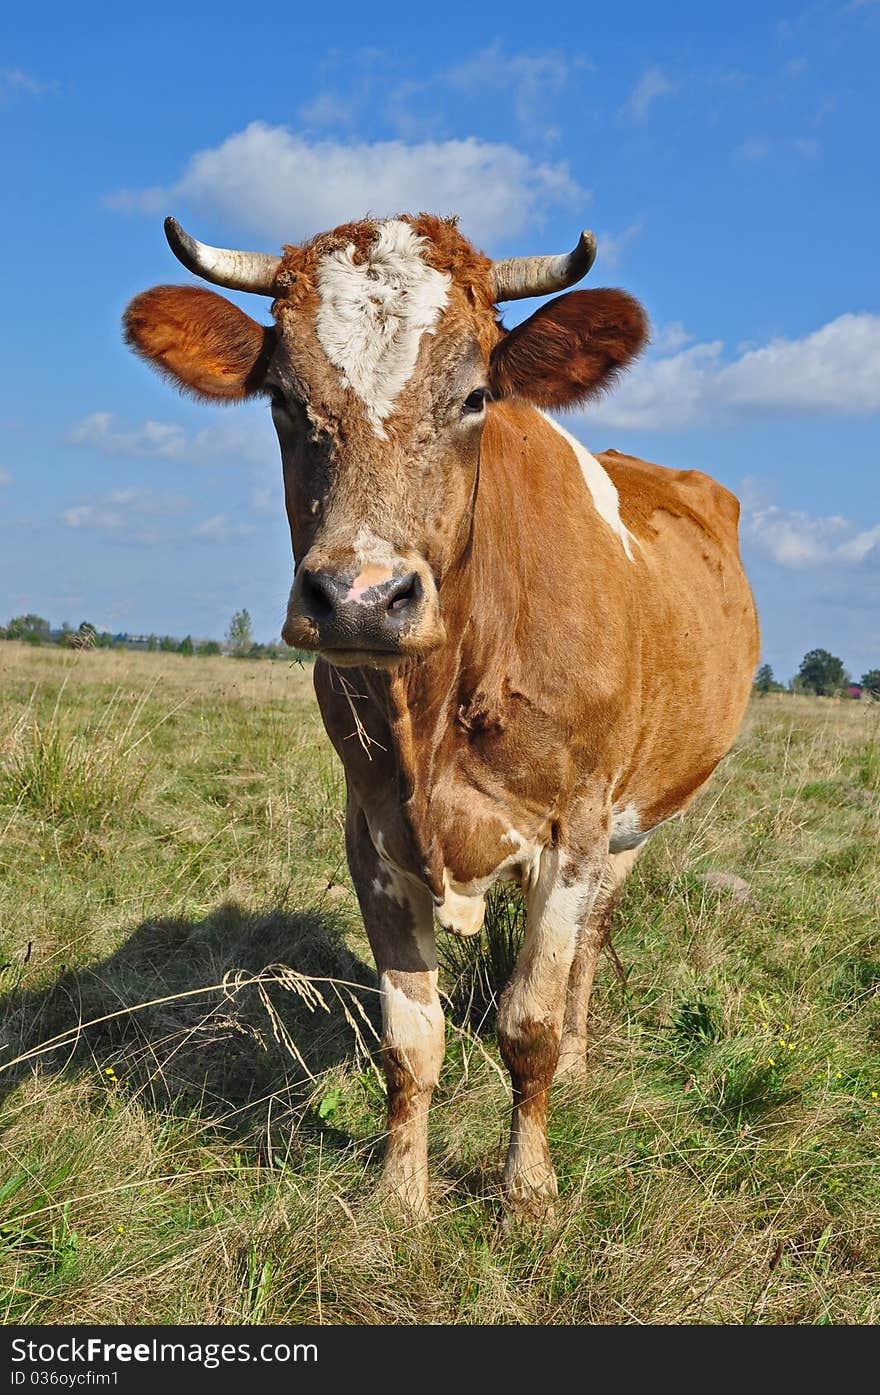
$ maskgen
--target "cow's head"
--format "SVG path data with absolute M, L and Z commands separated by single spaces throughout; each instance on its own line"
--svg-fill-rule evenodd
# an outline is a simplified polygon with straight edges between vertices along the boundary
M 576 291 L 545 304 L 508 334 L 497 319 L 496 302 L 558 291 L 581 279 L 593 262 L 596 242 L 585 232 L 572 255 L 489 261 L 463 238 L 453 221 L 424 215 L 350 224 L 275 256 L 210 248 L 189 238 L 171 218 L 165 228 L 173 251 L 189 269 L 217 285 L 272 296 L 273 327 L 262 326 L 225 299 L 201 287 L 157 287 L 134 298 L 125 315 L 126 337 L 133 348 L 185 389 L 205 399 L 229 401 L 260 394 L 270 399 L 283 459 L 286 502 L 296 567 L 283 634 L 289 644 L 320 652 L 337 664 L 392 665 L 436 647 L 445 637 L 440 603 L 443 583 L 467 547 L 478 480 L 481 438 L 492 401 L 514 394 L 544 408 L 568 408 L 607 386 L 646 342 L 646 321 L 639 304 L 620 290 Z

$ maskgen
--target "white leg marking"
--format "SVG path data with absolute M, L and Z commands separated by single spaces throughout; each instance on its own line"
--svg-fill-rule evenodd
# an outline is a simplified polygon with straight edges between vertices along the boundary
M 559 855 L 554 849 L 544 853 L 540 875 L 527 893 L 527 930 L 522 952 L 522 968 L 518 963 L 505 1006 L 505 1029 L 515 1032 L 523 1022 L 546 1022 L 561 1027 L 565 1004 L 565 991 L 570 966 L 574 955 L 579 927 L 587 918 L 598 888 L 598 879 L 592 870 L 584 879 L 566 886 L 559 874 Z
M 400 1052 L 421 1089 L 435 1085 L 439 1066 L 437 1059 L 438 1048 L 442 1059 L 442 1040 L 444 1033 L 444 1015 L 436 990 L 437 972 L 433 971 L 428 976 L 433 992 L 429 1003 L 423 1003 L 416 1001 L 391 982 L 388 973 L 383 973 L 380 978 L 380 993 L 383 1021 L 383 1036 L 385 1045 Z

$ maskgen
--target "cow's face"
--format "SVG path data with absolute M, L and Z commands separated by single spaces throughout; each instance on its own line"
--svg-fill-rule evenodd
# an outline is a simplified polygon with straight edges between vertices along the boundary
M 343 228 L 285 256 L 283 276 L 289 278 L 289 292 L 275 303 L 277 347 L 266 377 L 283 458 L 287 509 L 297 566 L 283 635 L 289 644 L 320 649 L 336 662 L 393 664 L 437 646 L 444 637 L 440 598 L 443 583 L 467 543 L 489 394 L 489 359 L 498 334 L 492 307 L 488 260 L 477 256 L 454 229 L 433 219 L 419 223 L 398 219 Z
M 335 663 L 392 666 L 437 647 L 444 639 L 442 588 L 468 546 L 479 476 L 480 444 L 492 399 L 514 393 L 546 406 L 568 406 L 600 387 L 643 345 L 645 318 L 636 303 L 619 291 L 579 292 L 549 303 L 507 336 L 497 323 L 492 263 L 472 248 L 450 222 L 424 216 L 348 225 L 286 252 L 272 274 L 274 328 L 261 327 L 228 301 L 200 288 L 160 287 L 134 299 L 125 316 L 128 340 L 155 365 L 201 396 L 227 398 L 267 395 L 281 446 L 286 503 L 296 567 L 283 634 L 288 644 L 320 652 Z

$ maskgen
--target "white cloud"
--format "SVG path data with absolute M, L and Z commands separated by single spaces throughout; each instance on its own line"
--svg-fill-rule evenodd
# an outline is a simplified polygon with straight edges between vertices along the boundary
M 743 509 L 742 534 L 781 567 L 798 570 L 820 567 L 858 565 L 866 560 L 873 551 L 880 549 L 880 524 L 866 530 L 842 516 L 814 516 L 802 511 L 785 511 L 775 505 Z
M 635 218 L 617 234 L 606 230 L 600 231 L 597 238 L 600 258 L 599 266 L 603 270 L 616 270 L 623 258 L 627 249 L 641 234 L 643 227 L 643 220 L 640 216 Z
M 131 487 L 96 494 L 62 511 L 60 521 L 68 528 L 94 531 L 115 540 L 151 544 L 166 541 L 170 535 L 168 525 L 170 521 L 178 519 L 190 511 L 190 501 L 184 497 L 168 490 L 156 491 L 138 487 Z
M 17 67 L 0 70 L 0 100 L 7 100 L 18 95 L 22 95 L 38 97 L 47 94 L 55 89 L 56 84 L 43 82 Z
M 496 110 L 504 102 L 530 142 L 556 140 L 561 132 L 548 115 L 553 102 L 575 74 L 594 69 L 592 63 L 581 55 L 557 50 L 542 52 L 511 52 L 498 40 L 451 66 L 400 80 L 400 54 L 373 48 L 345 58 L 344 80 L 324 86 L 299 109 L 299 116 L 309 128 L 357 128 L 358 121 L 368 114 L 373 124 L 382 116 L 397 135 L 409 141 L 444 133 L 443 119 L 451 104 L 461 106 L 461 97 L 490 98 Z M 324 69 L 340 68 L 338 54 Z
M 0 487 L 9 486 L 14 483 L 14 476 L 12 472 L 0 466 Z
M 354 104 L 351 100 L 347 101 L 333 90 L 326 89 L 319 92 L 315 97 L 300 108 L 300 116 L 305 123 L 310 126 L 330 127 L 347 124 L 354 115 Z
M 112 413 L 105 411 L 91 413 L 73 426 L 66 437 L 70 444 L 95 448 L 103 454 L 114 457 L 148 457 L 199 464 L 210 464 L 220 459 L 241 459 L 255 465 L 264 463 L 268 451 L 278 452 L 267 409 L 252 411 L 243 406 L 237 410 L 235 418 L 215 423 L 191 433 L 179 424 L 149 420 L 133 427 L 120 427 Z
M 607 396 L 600 398 L 590 410 L 590 419 L 612 427 L 629 429 L 675 430 L 697 423 L 706 412 L 706 403 L 723 349 L 721 340 L 690 346 L 670 356 L 645 361 L 636 365 Z
M 441 214 L 459 214 L 467 234 L 483 242 L 512 237 L 531 224 L 539 224 L 549 206 L 560 204 L 584 204 L 588 195 L 573 181 L 566 163 L 537 162 L 508 144 L 495 144 L 475 138 L 407 144 L 401 140 L 353 144 L 330 140 L 313 141 L 284 127 L 255 122 L 215 147 L 194 154 L 179 180 L 169 186 L 118 192 L 107 201 L 116 210 L 161 214 L 184 202 L 204 214 L 252 231 L 266 246 L 299 239 L 369 213 L 380 216 L 427 207 Z
M 519 124 L 533 136 L 536 132 L 546 139 L 558 135 L 557 129 L 545 123 L 548 100 L 565 87 L 574 72 L 592 68 L 592 64 L 579 56 L 567 55 L 558 50 L 544 53 L 507 53 L 502 44 L 496 42 L 441 75 L 440 82 L 455 90 L 484 94 L 489 90 L 496 92 L 510 91 L 513 97 L 514 113 Z
M 743 164 L 758 164 L 766 160 L 773 154 L 777 160 L 785 161 L 792 151 L 806 161 L 817 159 L 821 149 L 819 142 L 812 138 L 793 138 L 772 143 L 766 137 L 755 137 L 747 140 L 734 148 L 734 157 Z
M 719 372 L 715 387 L 721 401 L 732 408 L 756 412 L 825 412 L 833 414 L 868 414 L 880 410 L 880 315 L 846 313 L 799 340 L 773 339 L 768 345 L 751 351 Z
M 653 104 L 661 97 L 672 95 L 676 90 L 676 84 L 669 79 L 659 67 L 653 66 L 645 70 L 626 101 L 620 109 L 618 114 L 622 119 L 638 122 L 645 121 Z
M 68 440 L 71 444 L 97 447 L 103 454 L 114 455 L 155 457 L 167 459 L 180 459 L 186 444 L 186 435 L 182 427 L 172 424 L 148 420 L 135 429 L 123 430 L 115 428 L 113 414 L 101 411 L 88 415 L 69 431 Z
M 725 361 L 723 341 L 694 344 L 666 356 L 650 357 L 636 365 L 610 396 L 600 399 L 590 411 L 591 419 L 615 428 L 672 430 L 715 421 L 756 419 L 774 415 L 804 417 L 818 414 L 860 416 L 880 412 L 880 315 L 847 313 L 799 339 L 775 338 L 762 347 L 744 349 L 736 359 Z
M 693 341 L 694 336 L 687 331 L 681 321 L 675 321 L 667 323 L 653 331 L 652 338 L 652 347 L 657 353 L 672 354 Z
M 218 543 L 224 543 L 242 537 L 252 535 L 256 529 L 251 525 L 240 521 L 230 520 L 224 513 L 207 518 L 192 529 L 192 536 L 201 540 Z

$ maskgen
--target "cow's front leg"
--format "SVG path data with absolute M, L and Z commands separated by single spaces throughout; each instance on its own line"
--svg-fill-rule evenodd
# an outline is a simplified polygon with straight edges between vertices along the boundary
M 378 971 L 383 1030 L 380 1050 L 386 1078 L 388 1108 L 384 1182 L 387 1192 L 419 1217 L 428 1215 L 428 1110 L 444 1057 L 444 1018 L 437 990 L 437 961 L 432 898 L 427 888 L 398 872 L 375 852 L 363 815 L 350 813 L 348 840 L 350 866 Z
M 549 849 L 543 855 L 538 880 L 528 889 L 526 934 L 514 973 L 503 995 L 498 1016 L 498 1031 L 501 1053 L 510 1072 L 513 1086 L 513 1112 L 510 1143 L 503 1175 L 503 1191 L 512 1210 L 528 1215 L 542 1215 L 558 1191 L 547 1138 L 547 1123 L 550 1089 L 558 1057 L 568 981 L 580 928 L 589 917 L 601 877 L 602 862 L 569 858 L 563 850 Z

